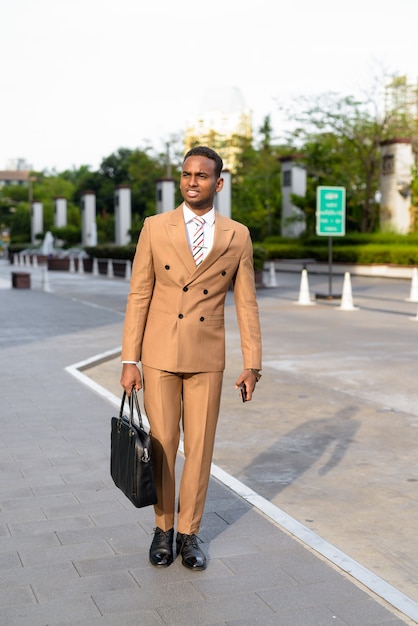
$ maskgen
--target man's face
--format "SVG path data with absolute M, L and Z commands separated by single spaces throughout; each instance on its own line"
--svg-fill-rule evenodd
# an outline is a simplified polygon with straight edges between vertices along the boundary
M 184 161 L 180 182 L 180 189 L 187 206 L 194 211 L 200 213 L 204 213 L 210 210 L 213 205 L 215 194 L 222 189 L 223 183 L 223 179 L 216 176 L 215 171 L 215 161 L 204 156 L 190 156 Z

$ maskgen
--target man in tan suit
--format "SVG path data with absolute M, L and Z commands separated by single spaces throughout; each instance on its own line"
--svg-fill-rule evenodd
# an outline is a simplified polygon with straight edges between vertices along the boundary
M 147 218 L 141 231 L 134 260 L 123 334 L 121 384 L 128 393 L 143 386 L 145 411 L 150 422 L 158 503 L 155 507 L 156 527 L 149 555 L 152 564 L 163 568 L 173 562 L 175 490 L 175 463 L 182 421 L 184 440 L 184 465 L 179 492 L 176 546 L 185 566 L 199 571 L 206 567 L 206 558 L 197 541 L 207 490 L 220 402 L 225 356 L 224 303 L 228 289 L 232 283 L 240 334 L 244 369 L 235 382 L 247 402 L 251 400 L 261 367 L 261 338 L 254 280 L 252 245 L 248 229 L 244 225 L 216 213 L 214 209 L 214 195 L 222 189 L 222 158 L 210 148 L 196 147 L 189 151 L 184 158 L 180 186 L 184 203 L 173 211 Z M 139 361 L 142 367 L 142 379 L 138 365 Z

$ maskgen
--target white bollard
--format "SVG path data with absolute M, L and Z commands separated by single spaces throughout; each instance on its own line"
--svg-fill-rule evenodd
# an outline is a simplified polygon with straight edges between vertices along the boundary
M 269 271 L 269 279 L 268 286 L 271 287 L 277 287 L 277 283 L 276 276 L 275 266 L 274 262 L 270 262 Z
M 99 271 L 98 260 L 95 256 L 93 259 L 92 270 L 92 275 L 95 276 L 99 276 Z
M 43 291 L 47 292 L 51 292 L 51 288 L 49 282 L 48 270 L 47 266 L 43 266 L 42 270 L 42 287 Z
M 15 266 L 15 267 L 19 265 L 19 254 L 15 254 L 17 253 L 13 254 L 13 266 Z
M 339 305 L 338 310 L 347 311 L 356 311 L 360 309 L 354 306 L 353 302 L 350 273 L 345 271 L 343 286 L 341 302 L 340 307 Z
M 301 305 L 307 306 L 311 306 L 316 304 L 311 298 L 309 289 L 308 274 L 306 269 L 303 269 L 301 275 L 300 289 L 299 294 L 299 298 L 296 304 Z
M 412 278 L 410 292 L 409 299 L 408 297 L 405 301 L 417 303 L 415 302 L 418 302 L 418 268 L 413 268 Z
M 37 269 L 38 267 L 38 258 L 36 254 L 32 257 L 32 265 L 34 269 Z
M 69 262 L 69 272 L 71 273 L 75 273 L 75 263 L 74 256 L 72 255 L 70 255 Z
M 78 257 L 78 272 L 79 274 L 83 274 L 84 272 L 84 268 L 83 257 L 84 256 L 80 255 Z
M 129 260 L 126 261 L 125 274 L 125 280 L 130 280 L 131 278 L 131 261 Z
M 113 278 L 114 276 L 113 266 L 113 262 L 112 259 L 108 259 L 107 270 L 107 275 L 109 278 Z

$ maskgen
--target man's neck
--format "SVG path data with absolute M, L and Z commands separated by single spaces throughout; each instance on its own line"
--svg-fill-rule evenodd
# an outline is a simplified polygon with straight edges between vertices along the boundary
M 194 213 L 199 216 L 203 215 L 211 211 L 213 207 L 213 205 L 212 205 L 208 207 L 194 207 L 190 206 L 187 202 L 185 202 L 185 206 Z

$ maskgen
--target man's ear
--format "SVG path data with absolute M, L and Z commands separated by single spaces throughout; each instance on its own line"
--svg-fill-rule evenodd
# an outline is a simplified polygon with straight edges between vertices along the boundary
M 224 182 L 224 179 L 220 177 L 219 179 L 218 177 L 217 183 L 216 192 L 218 192 L 222 190 Z

